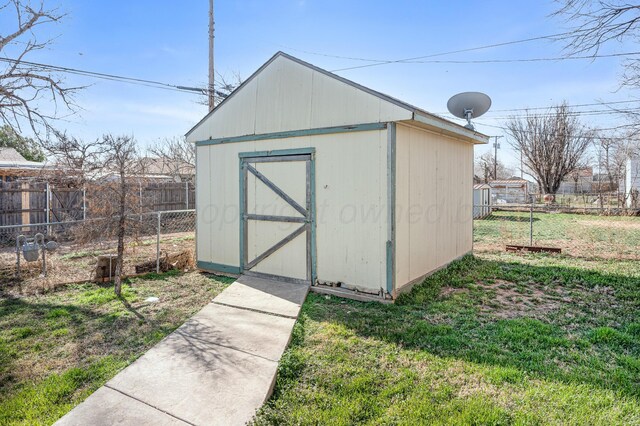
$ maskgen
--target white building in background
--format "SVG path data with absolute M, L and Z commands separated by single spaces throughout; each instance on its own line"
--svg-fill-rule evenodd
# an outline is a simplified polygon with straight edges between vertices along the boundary
M 475 184 L 473 188 L 474 219 L 483 218 L 491 214 L 492 210 L 491 203 L 492 205 L 491 193 L 492 189 L 489 184 Z
M 530 202 L 529 195 L 535 192 L 533 188 L 533 183 L 521 178 L 513 177 L 509 179 L 497 180 L 489 181 L 488 183 L 491 187 L 491 192 L 492 204 L 517 204 Z
M 640 207 L 640 156 L 634 155 L 635 156 L 630 156 L 627 162 L 626 171 L 625 192 L 627 203 L 627 207 L 632 208 Z

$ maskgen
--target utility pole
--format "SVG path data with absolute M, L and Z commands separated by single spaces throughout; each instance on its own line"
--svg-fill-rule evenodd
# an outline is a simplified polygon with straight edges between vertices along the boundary
M 504 137 L 502 136 L 495 136 L 495 141 L 493 145 L 494 147 L 494 180 L 498 180 L 497 173 L 497 165 L 498 161 L 497 156 L 497 150 L 500 148 L 500 144 L 498 143 L 498 139 Z
M 214 99 L 215 95 L 214 86 L 214 80 L 215 76 L 214 71 L 214 0 L 209 0 L 209 59 L 208 82 L 208 97 L 209 111 L 213 110 L 214 106 Z

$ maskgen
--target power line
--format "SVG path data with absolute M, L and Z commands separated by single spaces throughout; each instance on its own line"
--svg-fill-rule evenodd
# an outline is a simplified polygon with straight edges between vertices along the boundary
M 13 59 L 11 58 L 0 58 L 0 62 L 29 66 L 42 69 L 84 76 L 113 81 L 122 82 L 167 90 L 171 90 L 180 92 L 195 93 L 206 93 L 206 89 L 171 84 L 152 80 L 129 77 L 112 74 L 84 70 L 68 67 L 59 66 L 41 63 Z
M 435 57 L 480 50 L 503 46 L 523 43 L 546 39 L 557 41 L 568 38 L 572 38 L 582 32 L 587 32 L 588 30 L 581 30 L 580 29 L 560 33 L 537 36 L 524 39 L 514 40 L 475 47 L 442 52 L 409 58 L 395 60 L 366 58 L 351 56 L 338 55 L 312 51 L 290 47 L 291 46 L 278 45 L 285 49 L 299 52 L 317 56 L 357 61 L 374 62 L 374 64 L 353 67 L 336 70 L 333 71 L 338 71 L 363 67 L 382 65 L 393 63 L 398 63 Z
M 636 102 L 640 102 L 640 100 L 628 100 L 626 101 L 613 101 L 593 103 L 567 105 L 567 107 L 572 108 L 576 108 L 592 106 L 609 105 L 629 103 Z M 547 106 L 548 107 L 538 107 L 522 108 L 506 109 L 492 110 L 488 112 L 513 112 L 520 111 L 543 110 L 547 110 L 551 108 Z
M 635 114 L 640 114 L 640 108 L 629 108 L 631 109 L 619 110 L 614 110 L 610 109 L 602 110 L 580 111 L 567 111 L 566 116 L 586 116 L 609 115 L 619 115 L 628 113 Z M 516 118 L 539 117 L 547 117 L 555 114 L 554 110 L 549 112 L 541 114 L 518 114 L 507 116 L 490 117 L 484 116 L 476 118 L 475 120 L 491 119 L 496 120 Z M 454 117 L 449 113 L 444 113 L 439 115 L 444 115 Z
M 384 60 L 327 54 L 291 48 L 289 49 L 320 56 L 351 60 L 371 62 L 375 62 L 376 63 L 333 70 L 332 72 L 375 66 L 413 61 L 435 57 L 480 50 L 504 46 L 509 45 L 525 43 L 545 39 L 555 39 L 572 34 L 574 32 L 565 32 L 561 33 L 539 36 L 523 39 L 503 42 L 463 49 L 442 52 L 431 54 L 396 60 Z
M 475 51 L 504 46 L 524 43 L 546 39 L 549 40 L 559 40 L 575 35 L 576 31 L 567 32 L 545 35 L 503 42 L 463 49 L 448 51 L 396 60 L 387 60 L 385 61 L 362 58 L 346 57 L 342 56 L 308 52 L 307 53 L 336 58 L 365 61 L 376 61 L 376 63 L 350 67 L 333 70 L 331 72 L 335 72 L 384 65 L 398 63 L 411 63 L 411 61 L 417 61 L 430 58 L 468 52 Z
M 606 128 L 597 128 L 593 130 L 603 131 L 616 130 L 622 130 L 620 129 L 638 127 L 634 125 L 621 125 L 621 126 Z M 493 128 L 500 129 L 504 131 L 508 131 L 508 128 L 504 126 L 493 125 L 484 123 L 476 123 L 476 124 Z M 623 141 L 628 141 L 632 138 L 625 137 L 608 137 L 607 139 Z M 525 131 L 525 133 L 533 134 L 534 132 L 529 131 Z
M 567 104 L 567 108 L 578 108 L 594 106 L 601 106 L 625 104 L 640 102 L 640 99 L 636 100 L 618 101 L 611 101 L 594 103 L 574 104 L 571 105 Z M 529 107 L 523 108 L 501 109 L 497 109 L 488 111 L 487 114 L 502 112 L 502 113 L 515 112 L 524 112 L 542 110 L 552 110 L 554 106 L 547 106 L 543 107 Z M 596 111 L 611 111 L 611 113 L 621 113 L 632 110 L 631 109 L 625 110 L 620 110 L 609 109 L 605 110 L 593 110 Z M 440 112 L 435 112 L 432 114 L 441 115 L 452 115 L 447 111 Z M 594 111 L 573 111 L 570 113 L 592 112 Z M 486 115 L 481 118 L 492 118 L 496 119 L 499 117 L 487 117 Z M 515 115 L 524 117 L 527 115 Z
M 350 56 L 344 56 L 324 53 L 295 48 L 279 44 L 274 44 L 280 47 L 289 51 L 293 51 L 307 54 L 317 56 L 339 59 L 343 59 L 347 60 L 368 62 L 379 63 L 383 63 L 388 62 L 388 60 L 376 59 L 365 58 Z
M 577 60 L 603 58 L 622 57 L 640 55 L 640 52 L 624 52 L 622 53 L 616 53 L 612 54 L 576 56 L 564 57 L 529 58 L 503 59 L 470 60 L 440 60 L 418 61 L 409 61 L 403 62 L 408 64 L 419 63 L 432 63 L 455 64 L 472 64 L 495 63 L 505 63 L 528 62 L 562 61 L 569 60 Z
M 472 64 L 503 63 L 512 63 L 543 62 L 574 60 L 591 60 L 599 58 L 625 57 L 630 56 L 640 55 L 640 52 L 624 52 L 622 53 L 595 55 L 560 57 L 532 58 L 500 59 L 472 60 L 403 60 L 363 65 L 332 70 L 331 72 L 337 72 L 362 68 L 380 65 L 385 65 L 394 63 L 411 64 Z

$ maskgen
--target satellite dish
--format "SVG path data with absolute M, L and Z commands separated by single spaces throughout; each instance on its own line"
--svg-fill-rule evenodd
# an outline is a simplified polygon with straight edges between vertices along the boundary
M 459 118 L 467 119 L 467 124 L 465 127 L 471 130 L 476 130 L 471 122 L 471 119 L 479 117 L 488 111 L 491 105 L 491 100 L 489 96 L 480 92 L 464 92 L 455 95 L 448 100 L 447 107 L 450 113 Z

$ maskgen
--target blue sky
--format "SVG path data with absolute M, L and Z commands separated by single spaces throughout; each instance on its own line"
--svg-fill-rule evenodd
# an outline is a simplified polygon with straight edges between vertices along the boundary
M 519 2 L 509 1 L 368 1 L 298 0 L 244 1 L 216 0 L 216 35 L 215 60 L 217 71 L 229 77 L 238 72 L 245 79 L 279 49 L 329 70 L 361 65 L 367 62 L 335 58 L 326 55 L 393 60 L 522 39 L 567 31 L 565 22 L 548 16 L 558 5 L 552 1 Z M 155 0 L 120 1 L 44 0 L 48 7 L 58 7 L 69 15 L 60 24 L 43 27 L 40 36 L 57 36 L 53 47 L 27 58 L 33 61 L 190 86 L 204 86 L 207 74 L 207 0 L 173 1 Z M 478 64 L 392 64 L 338 72 L 343 76 L 436 113 L 446 113 L 446 102 L 451 95 L 466 90 L 483 91 L 493 98 L 493 110 L 545 106 L 565 100 L 571 104 L 626 100 L 635 95 L 631 91 L 618 89 L 620 58 L 604 58 L 593 61 L 582 60 L 570 61 Z M 195 95 L 69 75 L 65 78 L 69 85 L 90 85 L 76 97 L 82 111 L 62 125 L 71 133 L 84 138 L 95 138 L 106 132 L 133 134 L 144 146 L 166 137 L 182 135 L 205 114 L 207 109 Z M 445 56 L 436 59 L 473 60 L 557 57 L 562 55 L 562 45 L 544 40 Z M 495 111 L 476 121 L 477 129 L 489 135 L 502 135 L 502 130 L 487 125 L 501 125 L 502 121 L 494 118 L 508 115 Z M 585 124 L 609 128 L 617 123 L 613 115 L 584 116 Z M 516 164 L 515 156 L 503 141 L 500 156 L 510 164 Z M 602 53 L 636 50 L 631 47 L 612 45 Z M 0 16 L 0 26 L 6 28 L 10 23 Z M 478 147 L 475 153 L 485 152 L 490 147 Z

